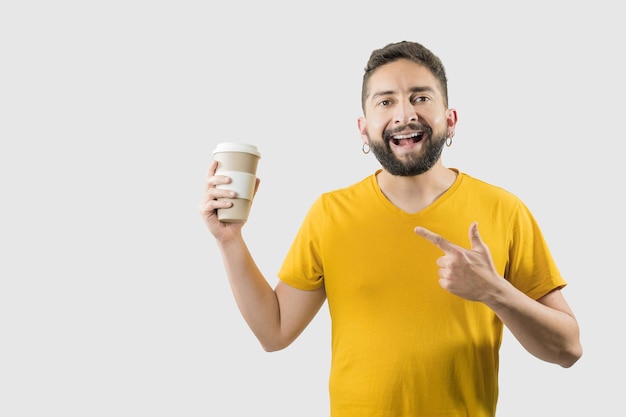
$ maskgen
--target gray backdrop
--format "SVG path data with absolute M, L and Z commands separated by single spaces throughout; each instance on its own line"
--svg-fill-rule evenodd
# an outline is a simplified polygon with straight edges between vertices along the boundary
M 129 1 L 97 2 L 5 1 L 0 7 L 0 164 L 2 201 L 0 221 L 0 416 L 30 416 L 325 416 L 328 408 L 329 322 L 326 307 L 293 345 L 281 352 L 265 353 L 242 320 L 232 297 L 215 243 L 197 214 L 212 149 L 220 140 L 255 143 L 262 153 L 258 175 L 263 180 L 244 234 L 257 261 L 271 283 L 308 207 L 320 193 L 358 181 L 379 167 L 371 154 L 363 156 L 357 126 L 362 70 L 372 49 L 403 39 L 421 41 L 441 57 L 449 74 L 450 105 L 458 110 L 459 121 L 453 146 L 444 150 L 444 163 L 514 192 L 528 204 L 540 223 L 569 286 L 563 292 L 580 320 L 585 355 L 571 370 L 544 363 L 527 354 L 507 332 L 502 350 L 499 416 L 616 415 L 624 388 L 606 381 L 624 374 L 622 294 L 623 218 L 621 148 L 625 66 L 621 57 L 624 31 L 616 3 L 605 0 L 586 3 L 532 1 L 507 5 L 497 2 L 357 2 L 261 2 Z

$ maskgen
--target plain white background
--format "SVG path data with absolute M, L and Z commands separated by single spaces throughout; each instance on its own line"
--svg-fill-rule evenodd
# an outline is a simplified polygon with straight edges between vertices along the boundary
M 128 0 L 100 2 L 58 1 L 6 1 L 0 7 L 0 190 L 0 413 L 3 417 L 40 416 L 326 416 L 328 407 L 329 323 L 326 307 L 299 339 L 283 352 L 265 353 L 245 325 L 232 298 L 217 250 L 197 211 L 214 145 L 224 140 L 256 143 L 262 154 L 258 175 L 263 181 L 244 233 L 258 264 L 272 282 L 303 215 L 319 193 L 353 183 L 378 168 L 372 155 L 363 155 L 357 129 L 362 71 L 371 50 L 402 39 L 421 41 L 442 58 L 449 75 L 450 105 L 458 109 L 459 121 L 453 146 L 444 150 L 444 164 L 506 188 L 521 197 L 536 215 L 569 286 L 563 292 L 580 320 L 585 355 L 571 370 L 531 358 L 508 333 L 502 348 L 499 417 L 617 415 L 623 411 L 623 296 L 624 216 L 621 124 L 624 100 L 623 25 L 616 2 L 450 2 L 360 1 L 349 6 L 339 2 L 225 2 Z

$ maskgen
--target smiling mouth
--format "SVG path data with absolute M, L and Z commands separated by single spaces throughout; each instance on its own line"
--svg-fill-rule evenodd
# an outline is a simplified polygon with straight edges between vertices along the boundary
M 397 146 L 406 145 L 417 143 L 422 140 L 423 136 L 424 136 L 424 132 L 414 132 L 414 133 L 402 135 L 395 135 L 391 136 L 390 140 L 393 144 Z

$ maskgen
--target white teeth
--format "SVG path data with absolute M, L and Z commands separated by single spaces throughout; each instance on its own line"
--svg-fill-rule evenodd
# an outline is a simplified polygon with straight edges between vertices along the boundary
M 406 139 L 416 137 L 418 136 L 418 133 L 411 133 L 413 134 L 401 135 L 397 135 L 392 137 L 397 140 L 403 139 Z

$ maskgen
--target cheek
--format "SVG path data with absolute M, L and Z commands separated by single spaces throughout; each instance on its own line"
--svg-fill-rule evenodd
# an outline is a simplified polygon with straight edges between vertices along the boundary
M 434 114 L 427 116 L 431 126 L 432 127 L 442 124 L 446 124 L 447 123 L 447 119 L 445 114 L 438 113 L 434 113 Z
M 367 124 L 366 131 L 370 136 L 374 136 L 376 137 L 381 136 L 383 132 L 387 126 L 386 122 L 379 118 L 374 117 L 367 120 Z

